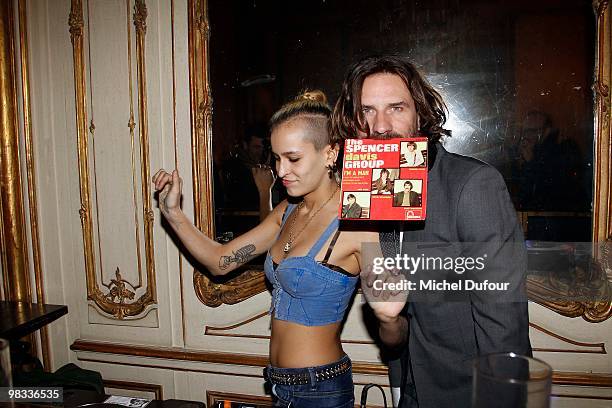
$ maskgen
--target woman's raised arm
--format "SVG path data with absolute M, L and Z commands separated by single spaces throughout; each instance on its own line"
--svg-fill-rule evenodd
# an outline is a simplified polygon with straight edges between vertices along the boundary
M 279 232 L 282 215 L 287 205 L 285 201 L 280 204 L 256 227 L 226 244 L 221 244 L 207 237 L 195 227 L 182 211 L 180 207 L 180 202 L 182 186 L 182 181 L 176 169 L 171 174 L 161 169 L 152 177 L 155 188 L 159 193 L 159 208 L 184 246 L 195 259 L 202 264 L 214 275 L 223 275 L 235 269 L 256 256 L 266 252 L 273 244 Z

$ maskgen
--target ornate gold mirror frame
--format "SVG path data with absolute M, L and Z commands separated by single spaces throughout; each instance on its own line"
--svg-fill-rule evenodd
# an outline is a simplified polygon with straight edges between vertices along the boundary
M 193 184 L 195 219 L 195 224 L 205 234 L 210 237 L 214 237 L 214 213 L 212 161 L 212 101 L 209 77 L 209 48 L 210 28 L 207 11 L 207 2 L 203 0 L 189 0 L 189 49 L 192 145 L 193 173 Z M 207 306 L 216 307 L 222 304 L 234 304 L 253 296 L 266 290 L 264 274 L 260 269 L 246 270 L 236 277 L 222 284 L 211 281 L 207 275 L 194 270 L 193 281 L 194 287 L 197 297 Z
M 214 237 L 214 215 L 212 175 L 212 101 L 209 78 L 209 46 L 210 30 L 206 0 L 189 0 L 189 42 L 192 130 L 192 143 L 195 217 L 197 226 L 209 237 Z M 594 168 L 593 241 L 599 244 L 612 241 L 612 197 L 610 188 L 612 169 L 612 136 L 610 132 L 610 118 L 611 102 L 609 88 L 612 75 L 612 24 L 607 0 L 595 0 L 593 5 L 596 16 L 597 35 L 594 90 L 595 96 L 595 134 L 594 145 L 595 153 Z M 612 315 L 612 283 L 606 273 L 612 266 L 603 262 L 598 301 L 553 301 L 547 300 L 564 293 L 552 293 L 549 286 L 530 280 L 528 284 L 529 298 L 565 316 L 572 317 L 582 316 L 585 320 L 596 322 L 605 320 Z M 195 270 L 193 278 L 195 292 L 202 303 L 215 308 L 222 304 L 235 304 L 265 290 L 264 273 L 260 270 L 248 270 L 225 283 L 213 283 L 207 275 Z
M 612 75 L 612 36 L 612 25 L 608 0 L 595 0 L 593 4 L 596 20 L 596 49 L 593 91 L 595 96 L 594 129 L 594 179 L 592 230 L 593 251 L 597 266 L 593 271 L 583 274 L 577 269 L 575 282 L 564 283 L 540 277 L 528 277 L 528 286 L 529 299 L 567 317 L 581 317 L 590 322 L 600 322 L 609 318 L 612 314 L 612 255 L 610 247 L 612 243 L 612 190 L 610 185 L 612 170 L 612 139 L 610 123 L 611 102 L 609 88 Z M 549 300 L 567 298 L 572 299 L 581 298 L 586 300 Z

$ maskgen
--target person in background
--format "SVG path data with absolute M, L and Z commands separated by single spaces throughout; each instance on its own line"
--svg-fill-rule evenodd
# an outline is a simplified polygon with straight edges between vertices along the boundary
M 274 182 L 274 177 L 270 167 L 270 155 L 268 131 L 265 125 L 256 124 L 248 127 L 243 141 L 235 147 L 229 158 L 222 166 L 221 176 L 222 190 L 224 194 L 222 208 L 246 211 L 251 210 L 258 210 L 262 221 L 271 212 L 271 202 L 270 189 Z
M 584 187 L 584 159 L 576 142 L 569 138 L 562 138 L 560 131 L 554 126 L 549 114 L 540 111 L 532 110 L 527 113 L 521 124 L 521 129 L 519 141 L 511 162 L 511 177 L 515 185 L 518 208 L 524 211 L 589 211 L 591 198 Z

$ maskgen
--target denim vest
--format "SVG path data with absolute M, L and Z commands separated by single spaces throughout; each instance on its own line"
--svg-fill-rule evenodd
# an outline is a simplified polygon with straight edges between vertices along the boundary
M 342 320 L 358 280 L 358 276 L 348 276 L 325 266 L 318 262 L 314 258 L 331 235 L 339 226 L 338 218 L 334 219 L 305 256 L 289 257 L 281 261 L 275 270 L 269 250 L 264 265 L 264 269 L 267 279 L 273 284 L 272 301 L 270 312 L 276 319 L 288 321 L 307 326 L 320 326 L 335 323 Z M 289 204 L 282 221 L 281 230 L 296 205 Z

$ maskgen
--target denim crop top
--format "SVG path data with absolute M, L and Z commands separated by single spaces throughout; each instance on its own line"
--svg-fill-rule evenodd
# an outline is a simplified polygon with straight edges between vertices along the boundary
M 330 224 L 305 256 L 288 257 L 281 261 L 276 268 L 269 251 L 265 260 L 264 269 L 267 278 L 272 284 L 273 288 L 270 312 L 276 319 L 288 321 L 308 326 L 320 326 L 335 323 L 342 320 L 359 277 L 344 274 L 327 266 L 326 261 L 330 254 L 332 245 L 326 256 L 324 263 L 317 262 L 314 258 L 334 231 L 338 230 L 339 220 L 335 218 Z M 287 219 L 297 205 L 289 204 L 283 218 L 281 228 L 283 227 Z

